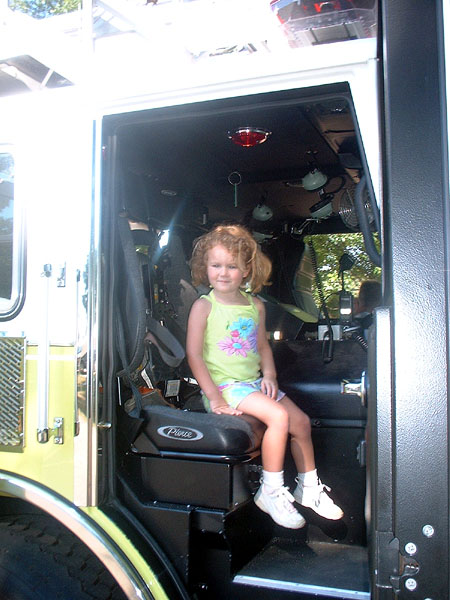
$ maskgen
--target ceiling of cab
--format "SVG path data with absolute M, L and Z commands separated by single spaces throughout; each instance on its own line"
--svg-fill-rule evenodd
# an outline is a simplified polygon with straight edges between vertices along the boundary
M 256 96 L 245 99 L 149 112 L 120 129 L 119 144 L 122 165 L 129 180 L 134 182 L 129 189 L 127 202 L 135 203 L 129 196 L 142 193 L 132 186 L 143 186 L 153 217 L 169 221 L 178 209 L 187 218 L 203 218 L 206 210 L 209 221 L 230 220 L 242 221 L 251 217 L 254 208 L 260 204 L 268 206 L 273 213 L 272 224 L 310 217 L 310 208 L 320 200 L 319 193 L 306 191 L 302 185 L 302 178 L 315 166 L 329 177 L 324 192 L 331 193 L 340 188 L 332 202 L 337 203 L 340 193 L 347 187 L 353 187 L 358 178 L 358 169 L 347 167 L 358 166 L 359 158 L 351 109 L 346 99 L 341 95 L 333 98 L 328 95 L 310 100 L 296 98 L 293 92 L 283 94 Z M 267 141 L 250 148 L 240 147 L 229 138 L 229 132 L 247 125 L 271 131 Z

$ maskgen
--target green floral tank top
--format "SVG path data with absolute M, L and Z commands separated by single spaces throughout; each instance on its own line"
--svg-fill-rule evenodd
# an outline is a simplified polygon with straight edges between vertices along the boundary
M 257 348 L 257 342 L 259 319 L 259 313 L 252 296 L 242 291 L 243 298 L 248 299 L 249 305 L 225 305 L 218 302 L 212 290 L 209 294 L 201 297 L 212 303 L 211 311 L 207 319 L 207 324 L 204 337 L 203 358 L 211 376 L 216 385 L 237 381 L 242 382 L 248 382 L 256 380 L 260 375 L 260 358 Z

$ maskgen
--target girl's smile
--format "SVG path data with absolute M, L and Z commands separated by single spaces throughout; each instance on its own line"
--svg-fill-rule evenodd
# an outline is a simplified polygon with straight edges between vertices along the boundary
M 219 245 L 213 247 L 208 251 L 207 266 L 207 272 L 209 283 L 216 291 L 228 294 L 232 294 L 238 291 L 244 279 L 249 271 L 242 271 L 239 267 L 235 258 L 224 246 Z

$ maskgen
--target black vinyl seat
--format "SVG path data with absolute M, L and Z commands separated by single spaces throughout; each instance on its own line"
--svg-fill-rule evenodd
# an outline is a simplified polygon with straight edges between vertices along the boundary
M 198 458 L 230 462 L 246 460 L 258 454 L 262 435 L 265 428 L 263 424 L 256 419 L 245 415 L 240 417 L 208 413 L 179 410 L 166 406 L 148 406 L 143 408 L 142 415 L 144 423 L 140 434 L 134 443 L 134 450 L 138 453 L 165 456 L 184 456 L 188 458 Z
M 159 267 L 159 271 L 164 270 L 167 301 L 159 306 L 152 306 L 152 290 L 153 263 L 158 253 L 155 232 L 148 230 L 130 230 L 127 214 L 122 212 L 118 218 L 121 247 L 119 255 L 120 265 L 118 269 L 127 285 L 117 286 L 118 310 L 116 315 L 120 334 L 118 347 L 122 369 L 117 374 L 129 386 L 134 398 L 134 409 L 127 415 L 134 418 L 136 427 L 128 438 L 137 454 L 160 456 L 174 456 L 180 454 L 185 458 L 212 457 L 205 459 L 227 462 L 245 461 L 257 455 L 264 428 L 263 424 L 252 418 L 210 414 L 203 412 L 176 409 L 170 406 L 154 404 L 144 405 L 136 386 L 131 383 L 146 363 L 146 352 L 152 351 L 154 360 L 161 356 L 158 371 L 169 379 L 178 379 L 190 374 L 186 362 L 183 358 L 187 320 L 190 308 L 198 293 L 189 281 L 190 275 L 178 235 L 174 232 L 167 249 L 167 256 Z M 149 375 L 159 384 L 153 365 Z M 175 348 L 179 356 L 172 356 L 170 351 Z M 172 359 L 171 367 L 163 362 Z M 152 347 L 148 345 L 153 336 Z M 158 334 L 159 340 L 154 339 Z

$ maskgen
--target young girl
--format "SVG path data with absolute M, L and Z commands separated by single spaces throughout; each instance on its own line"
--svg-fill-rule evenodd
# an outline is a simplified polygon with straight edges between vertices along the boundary
M 205 284 L 213 289 L 194 302 L 189 316 L 187 338 L 187 357 L 193 373 L 202 390 L 205 409 L 218 414 L 238 415 L 245 414 L 254 416 L 266 425 L 261 447 L 263 472 L 262 483 L 255 496 L 255 502 L 259 508 L 270 515 L 277 524 L 296 530 L 304 526 L 305 520 L 293 505 L 294 499 L 300 504 L 311 508 L 325 518 L 336 520 L 343 516 L 343 512 L 326 493 L 327 488 L 321 482 L 316 473 L 309 418 L 278 387 L 272 352 L 266 336 L 264 303 L 240 288 L 244 287 L 256 293 L 267 283 L 271 270 L 271 264 L 248 231 L 239 225 L 221 225 L 197 240 L 194 247 L 191 265 L 194 285 Z M 298 471 L 297 486 L 292 496 L 285 485 L 283 467 L 288 436 L 291 435 L 291 450 Z

